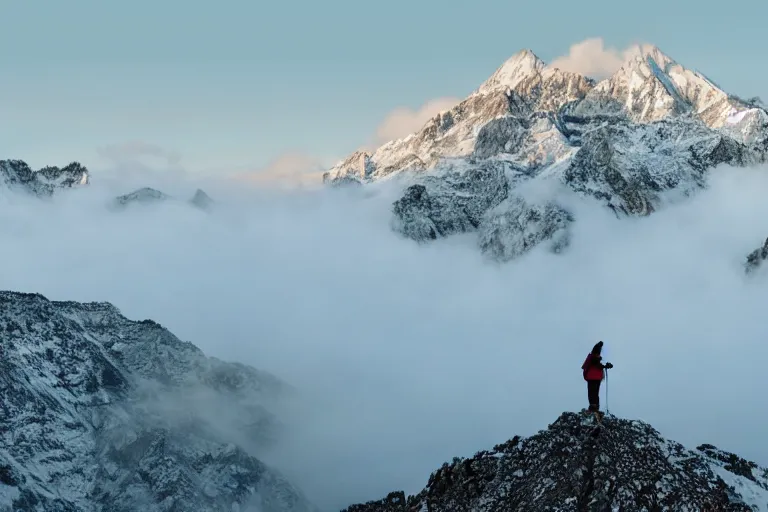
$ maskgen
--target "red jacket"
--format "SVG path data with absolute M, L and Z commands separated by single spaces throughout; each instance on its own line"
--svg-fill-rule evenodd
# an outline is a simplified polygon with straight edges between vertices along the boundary
M 582 366 L 584 379 L 588 381 L 593 380 L 603 380 L 604 376 L 603 364 L 599 361 L 603 358 L 600 356 L 595 356 L 589 353 Z

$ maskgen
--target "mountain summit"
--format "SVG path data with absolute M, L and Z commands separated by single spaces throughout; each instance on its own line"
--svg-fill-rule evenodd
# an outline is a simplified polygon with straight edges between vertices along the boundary
M 760 115 L 758 106 L 729 95 L 701 73 L 686 68 L 654 46 L 638 46 L 629 56 L 622 66 L 612 76 L 596 85 L 587 97 L 585 102 L 574 111 L 585 115 L 609 112 L 616 115 L 625 115 L 635 122 L 651 122 L 674 116 L 691 115 L 713 128 L 720 128 L 728 124 L 739 124 L 745 114 Z M 749 139 L 755 131 L 746 125 L 744 132 L 736 138 Z
M 62 168 L 50 166 L 34 171 L 24 162 L 20 160 L 0 160 L 0 185 L 15 191 L 20 191 L 40 197 L 51 197 L 57 189 L 72 188 L 89 184 L 90 176 L 88 170 L 79 163 L 74 162 Z
M 612 76 L 600 81 L 544 64 L 531 50 L 520 51 L 500 66 L 480 87 L 458 105 L 433 117 L 417 132 L 385 144 L 372 153 L 357 151 L 324 174 L 324 182 L 333 185 L 355 183 L 369 186 L 382 179 L 394 180 L 403 187 L 403 196 L 393 204 L 394 228 L 405 236 L 420 242 L 464 232 L 476 232 L 478 247 L 490 257 L 506 262 L 544 244 L 555 253 L 567 249 L 573 215 L 556 197 L 526 197 L 520 185 L 538 182 L 553 190 L 569 191 L 596 201 L 620 216 L 651 214 L 666 203 L 690 196 L 705 185 L 709 170 L 720 164 L 747 166 L 768 160 L 768 113 L 760 102 L 729 95 L 700 72 L 686 68 L 654 46 L 643 46 L 630 53 L 621 67 Z
M 530 75 L 540 73 L 547 65 L 540 59 L 528 48 L 517 53 L 500 66 L 492 76 L 480 86 L 478 92 L 483 93 L 487 93 L 496 89 L 512 89 L 521 81 Z
M 343 512 L 449 512 L 462 511 L 485 512 L 509 511 L 598 512 L 617 510 L 629 512 L 673 510 L 677 511 L 748 512 L 768 511 L 768 470 L 729 452 L 722 451 L 711 445 L 701 445 L 694 451 L 663 437 L 647 423 L 606 416 L 597 436 L 593 417 L 582 413 L 564 413 L 546 429 L 528 438 L 517 436 L 489 451 L 482 451 L 469 458 L 456 458 L 431 474 L 426 487 L 415 495 L 407 497 L 403 492 L 393 492 L 382 500 L 351 506 Z

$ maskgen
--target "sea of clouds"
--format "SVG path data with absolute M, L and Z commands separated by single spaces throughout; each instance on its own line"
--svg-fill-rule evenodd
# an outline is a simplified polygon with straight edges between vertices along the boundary
M 707 441 L 768 466 L 768 413 L 764 399 L 768 381 L 768 274 L 744 275 L 744 258 L 768 237 L 768 169 L 715 169 L 707 190 L 643 219 L 619 219 L 589 201 L 570 200 L 576 218 L 571 246 L 562 256 L 539 250 L 502 265 L 483 258 L 471 233 L 422 246 L 391 231 L 391 203 L 400 193 L 396 181 L 362 189 L 338 190 L 254 188 L 213 181 L 202 184 L 217 203 L 209 214 L 186 204 L 199 184 L 169 176 L 139 183 L 128 176 L 93 174 L 91 185 L 42 201 L 4 192 L 0 196 L 0 289 L 42 293 L 52 300 L 111 301 L 130 319 L 152 318 L 215 357 L 244 362 L 273 373 L 298 389 L 302 404 L 284 412 L 285 435 L 263 458 L 287 474 L 318 505 L 330 511 L 398 489 L 415 492 L 425 485 L 431 471 L 455 456 L 469 456 L 518 434 L 528 435 L 547 427 L 561 412 L 579 410 L 588 404 L 580 366 L 595 341 L 605 340 L 604 356 L 613 363 L 606 404 L 615 415 L 648 421 L 664 435 L 692 447 Z M 113 211 L 107 208 L 110 199 L 139 185 L 157 186 L 180 200 Z

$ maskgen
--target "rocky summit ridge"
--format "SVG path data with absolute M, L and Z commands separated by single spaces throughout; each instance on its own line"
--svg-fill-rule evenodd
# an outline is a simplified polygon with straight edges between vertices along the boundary
M 382 499 L 348 507 L 342 512 L 544 512 L 605 512 L 619 510 L 625 512 L 676 511 L 685 512 L 753 512 L 768 511 L 768 470 L 738 456 L 706 444 L 691 450 L 678 443 L 664 438 L 647 423 L 606 416 L 597 430 L 594 416 L 583 413 L 564 413 L 546 429 L 526 438 L 517 436 L 491 450 L 481 451 L 468 458 L 456 458 L 432 473 L 423 490 L 409 497 L 402 491 L 391 493 Z
M 555 192 L 562 191 L 592 200 L 621 216 L 651 214 L 668 203 L 686 198 L 705 186 L 708 174 L 717 165 L 748 166 L 768 160 L 768 112 L 758 99 L 746 100 L 725 92 L 704 74 L 684 67 L 652 45 L 638 47 L 612 76 L 600 81 L 545 64 L 530 50 L 521 51 L 506 61 L 470 95 L 454 107 L 435 115 L 417 132 L 385 144 L 373 152 L 357 151 L 323 174 L 324 182 L 331 185 L 354 184 L 370 186 L 382 180 L 394 181 L 403 188 L 402 196 L 393 204 L 394 228 L 408 238 L 423 242 L 457 233 L 476 232 L 478 246 L 487 256 L 506 262 L 544 243 L 555 253 L 567 248 L 571 223 L 578 220 Z M 530 196 L 522 185 L 541 185 L 552 193 Z
M 20 191 L 30 193 L 39 197 L 51 197 L 56 190 L 87 185 L 90 179 L 90 175 L 87 169 L 76 161 L 62 168 L 50 166 L 34 171 L 22 160 L 0 160 L 0 184 L 13 191 Z

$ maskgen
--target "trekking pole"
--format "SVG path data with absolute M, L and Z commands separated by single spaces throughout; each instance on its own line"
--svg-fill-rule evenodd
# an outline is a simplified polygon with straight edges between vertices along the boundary
M 605 385 L 606 391 L 606 415 L 609 414 L 608 392 L 608 374 L 609 372 L 607 368 L 605 369 L 605 373 L 606 387 Z

